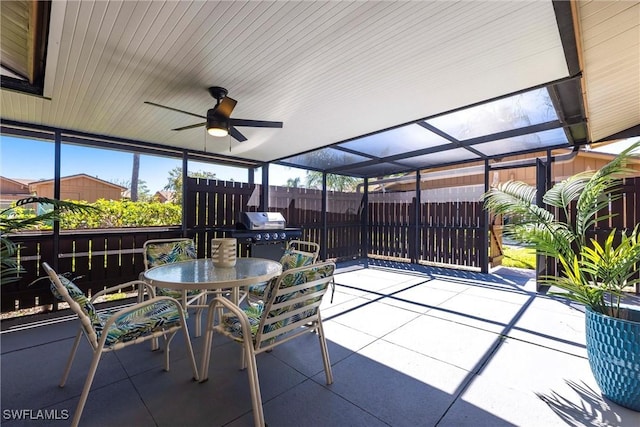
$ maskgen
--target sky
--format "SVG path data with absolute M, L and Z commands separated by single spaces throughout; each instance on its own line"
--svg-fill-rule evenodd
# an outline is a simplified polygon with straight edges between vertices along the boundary
M 0 135 L 0 175 L 14 179 L 25 179 L 34 181 L 42 179 L 54 179 L 54 144 L 47 141 L 39 141 Z M 63 143 L 61 151 L 61 176 L 67 176 L 83 173 L 110 182 L 120 184 L 131 181 L 133 154 L 128 152 L 87 147 Z M 167 185 L 170 171 L 182 165 L 182 159 L 145 155 L 141 155 L 139 179 L 145 182 L 151 193 L 161 190 Z M 188 168 L 189 172 L 204 171 L 214 173 L 218 179 L 248 182 L 247 169 L 189 161 Z M 304 170 L 276 165 L 270 165 L 270 185 L 286 185 L 287 179 L 299 177 L 301 185 L 306 182 L 306 174 Z M 261 174 L 258 170 L 255 174 L 255 183 L 261 183 Z
M 33 181 L 44 179 L 54 179 L 54 144 L 50 142 L 37 141 L 0 135 L 0 175 L 14 179 L 25 179 Z M 66 176 L 84 173 L 109 182 L 121 184 L 131 181 L 133 154 L 126 152 L 87 147 L 63 143 L 62 152 L 61 176 Z M 139 180 L 144 181 L 151 194 L 161 190 L 167 185 L 170 171 L 182 164 L 181 159 L 145 155 L 141 155 Z M 202 171 L 214 173 L 218 179 L 248 182 L 247 169 L 196 162 L 190 162 L 187 169 L 191 172 Z M 270 185 L 286 185 L 287 179 L 299 177 L 302 185 L 306 182 L 306 174 L 304 170 L 276 165 L 270 165 Z M 616 154 L 640 138 L 633 138 L 594 149 L 594 151 L 607 152 Z M 255 171 L 255 183 L 261 183 L 261 172 Z

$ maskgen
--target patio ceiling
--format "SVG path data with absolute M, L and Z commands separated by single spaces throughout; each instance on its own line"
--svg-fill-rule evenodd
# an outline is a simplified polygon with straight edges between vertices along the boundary
M 137 145 L 227 156 L 253 164 L 272 161 L 330 172 L 368 177 L 544 149 L 585 144 L 609 138 L 638 135 L 640 120 L 639 38 L 640 5 L 636 2 L 496 2 L 492 1 L 338 2 L 185 2 L 71 1 L 52 3 L 46 66 L 41 97 L 8 88 L 3 75 L 1 114 L 5 133 L 23 124 L 138 142 Z M 223 85 L 238 103 L 231 117 L 285 122 L 282 129 L 238 127 L 248 140 L 244 142 L 208 136 L 202 127 L 177 132 L 170 130 L 203 121 L 192 116 L 146 104 L 152 102 L 201 115 L 216 104 L 206 88 Z

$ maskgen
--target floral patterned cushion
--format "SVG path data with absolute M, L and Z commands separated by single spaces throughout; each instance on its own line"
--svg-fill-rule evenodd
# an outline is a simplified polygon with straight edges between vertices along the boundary
M 319 267 L 312 268 L 297 272 L 293 274 L 283 274 L 281 289 L 291 287 L 323 278 L 332 275 L 334 271 L 334 265 L 330 264 Z M 259 327 L 260 319 L 265 308 L 263 304 L 246 306 L 242 308 L 249 320 L 252 337 L 255 338 Z M 227 333 L 231 335 L 236 341 L 242 341 L 243 336 L 240 322 L 238 318 L 231 313 L 226 313 L 223 317 L 222 324 Z M 317 307 L 289 318 L 285 318 L 281 321 L 264 327 L 263 333 L 266 333 L 303 318 L 309 317 L 317 312 Z M 321 283 L 314 287 L 281 295 L 275 298 L 274 304 L 280 303 L 298 297 L 300 293 L 314 293 L 327 287 L 328 283 Z M 319 296 L 296 305 L 270 311 L 267 315 L 268 318 L 276 317 L 290 311 L 294 311 L 303 306 L 311 304 L 320 300 L 323 296 Z M 268 285 L 268 300 L 272 293 L 276 291 L 275 287 L 279 281 L 278 278 L 274 278 Z

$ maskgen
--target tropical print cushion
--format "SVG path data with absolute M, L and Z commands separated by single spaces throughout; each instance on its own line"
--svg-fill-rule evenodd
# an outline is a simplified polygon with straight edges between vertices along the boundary
M 106 333 L 108 334 L 105 343 L 107 347 L 120 342 L 130 341 L 155 330 L 175 326 L 181 321 L 180 311 L 174 302 L 164 300 L 142 307 L 135 311 L 122 316 L 115 321 Z M 70 296 L 80 307 L 89 318 L 99 340 L 104 332 L 104 326 L 106 322 L 119 308 L 115 308 L 97 313 L 95 307 L 82 291 L 70 280 L 63 276 L 59 276 L 61 282 L 68 292 Z M 51 282 L 50 288 L 53 295 L 58 299 L 64 301 L 63 297 L 58 291 L 53 282 Z
M 302 267 L 307 265 L 311 265 L 314 260 L 314 256 L 309 254 L 303 253 L 289 249 L 286 249 L 280 260 L 282 267 L 283 271 L 294 268 Z
M 170 263 L 185 261 L 197 258 L 196 250 L 192 240 L 180 240 L 182 241 L 149 243 L 145 250 L 147 264 L 148 268 Z
M 311 265 L 314 260 L 314 256 L 287 248 L 279 261 L 282 265 L 282 270 L 284 271 L 295 268 Z M 250 295 L 259 298 L 263 298 L 268 282 L 258 284 L 249 286 L 249 291 Z
M 185 261 L 197 258 L 196 250 L 192 240 L 181 240 L 170 242 L 160 242 L 150 243 L 146 246 L 145 253 L 148 268 L 175 262 Z M 156 288 L 156 294 L 160 296 L 167 296 L 178 299 L 182 298 L 182 292 L 166 288 Z M 186 293 L 189 296 L 197 295 L 202 290 L 190 290 Z
M 243 336 L 241 324 L 239 318 L 232 313 L 225 313 L 222 317 L 222 325 L 228 334 L 236 341 L 242 342 Z M 260 319 L 264 307 L 261 301 L 259 304 L 243 307 L 243 310 L 248 317 L 251 330 L 252 337 L 256 336 L 260 321 Z
M 110 346 L 122 342 L 130 341 L 154 331 L 179 325 L 181 318 L 181 309 L 173 302 L 166 300 L 162 300 L 142 307 L 135 311 L 119 317 L 107 331 L 102 332 L 108 334 L 104 346 Z M 109 317 L 107 313 L 103 318 L 103 322 Z
M 332 275 L 334 271 L 334 266 L 330 264 L 322 266 L 308 269 L 291 274 L 284 274 L 281 283 L 281 289 L 306 283 Z M 243 336 L 240 322 L 238 318 L 231 313 L 227 313 L 223 315 L 222 324 L 227 333 L 231 335 L 236 341 L 241 341 Z M 264 304 L 259 304 L 246 307 L 242 309 L 248 317 L 251 329 L 252 338 L 255 338 L 259 327 L 260 319 L 265 308 Z M 303 318 L 314 315 L 317 311 L 316 307 L 289 318 L 285 318 L 281 321 L 265 326 L 262 333 L 267 333 Z M 328 283 L 321 283 L 314 287 L 281 295 L 275 298 L 273 303 L 276 304 L 298 297 L 302 292 L 307 293 L 312 293 L 325 289 Z M 296 310 L 304 305 L 308 305 L 320 300 L 323 296 L 319 296 L 294 305 L 273 310 L 267 314 L 267 318 L 272 318 L 281 315 L 286 312 Z M 275 287 L 279 281 L 276 277 L 269 283 L 268 290 L 269 295 L 267 301 L 273 292 L 277 291 Z
M 100 331 L 102 328 L 102 322 L 94 306 L 82 291 L 73 282 L 62 275 L 58 275 L 60 281 L 67 291 L 72 299 L 79 305 L 82 310 L 90 319 L 92 326 L 96 331 Z M 53 295 L 59 300 L 64 301 L 63 295 L 61 295 L 53 282 L 51 282 L 50 289 Z

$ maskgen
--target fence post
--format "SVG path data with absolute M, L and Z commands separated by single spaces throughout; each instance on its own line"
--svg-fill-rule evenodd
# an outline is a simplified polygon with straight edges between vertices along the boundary
M 482 274 L 483 273 L 488 273 L 489 261 L 489 254 L 488 256 L 490 234 L 489 213 L 487 209 L 482 209 L 481 219 L 483 222 L 482 227 L 480 228 L 482 235 L 480 239 L 480 252 L 479 261 Z M 489 165 L 489 160 L 485 158 L 484 165 L 484 191 L 485 193 L 489 191 L 490 170 Z

